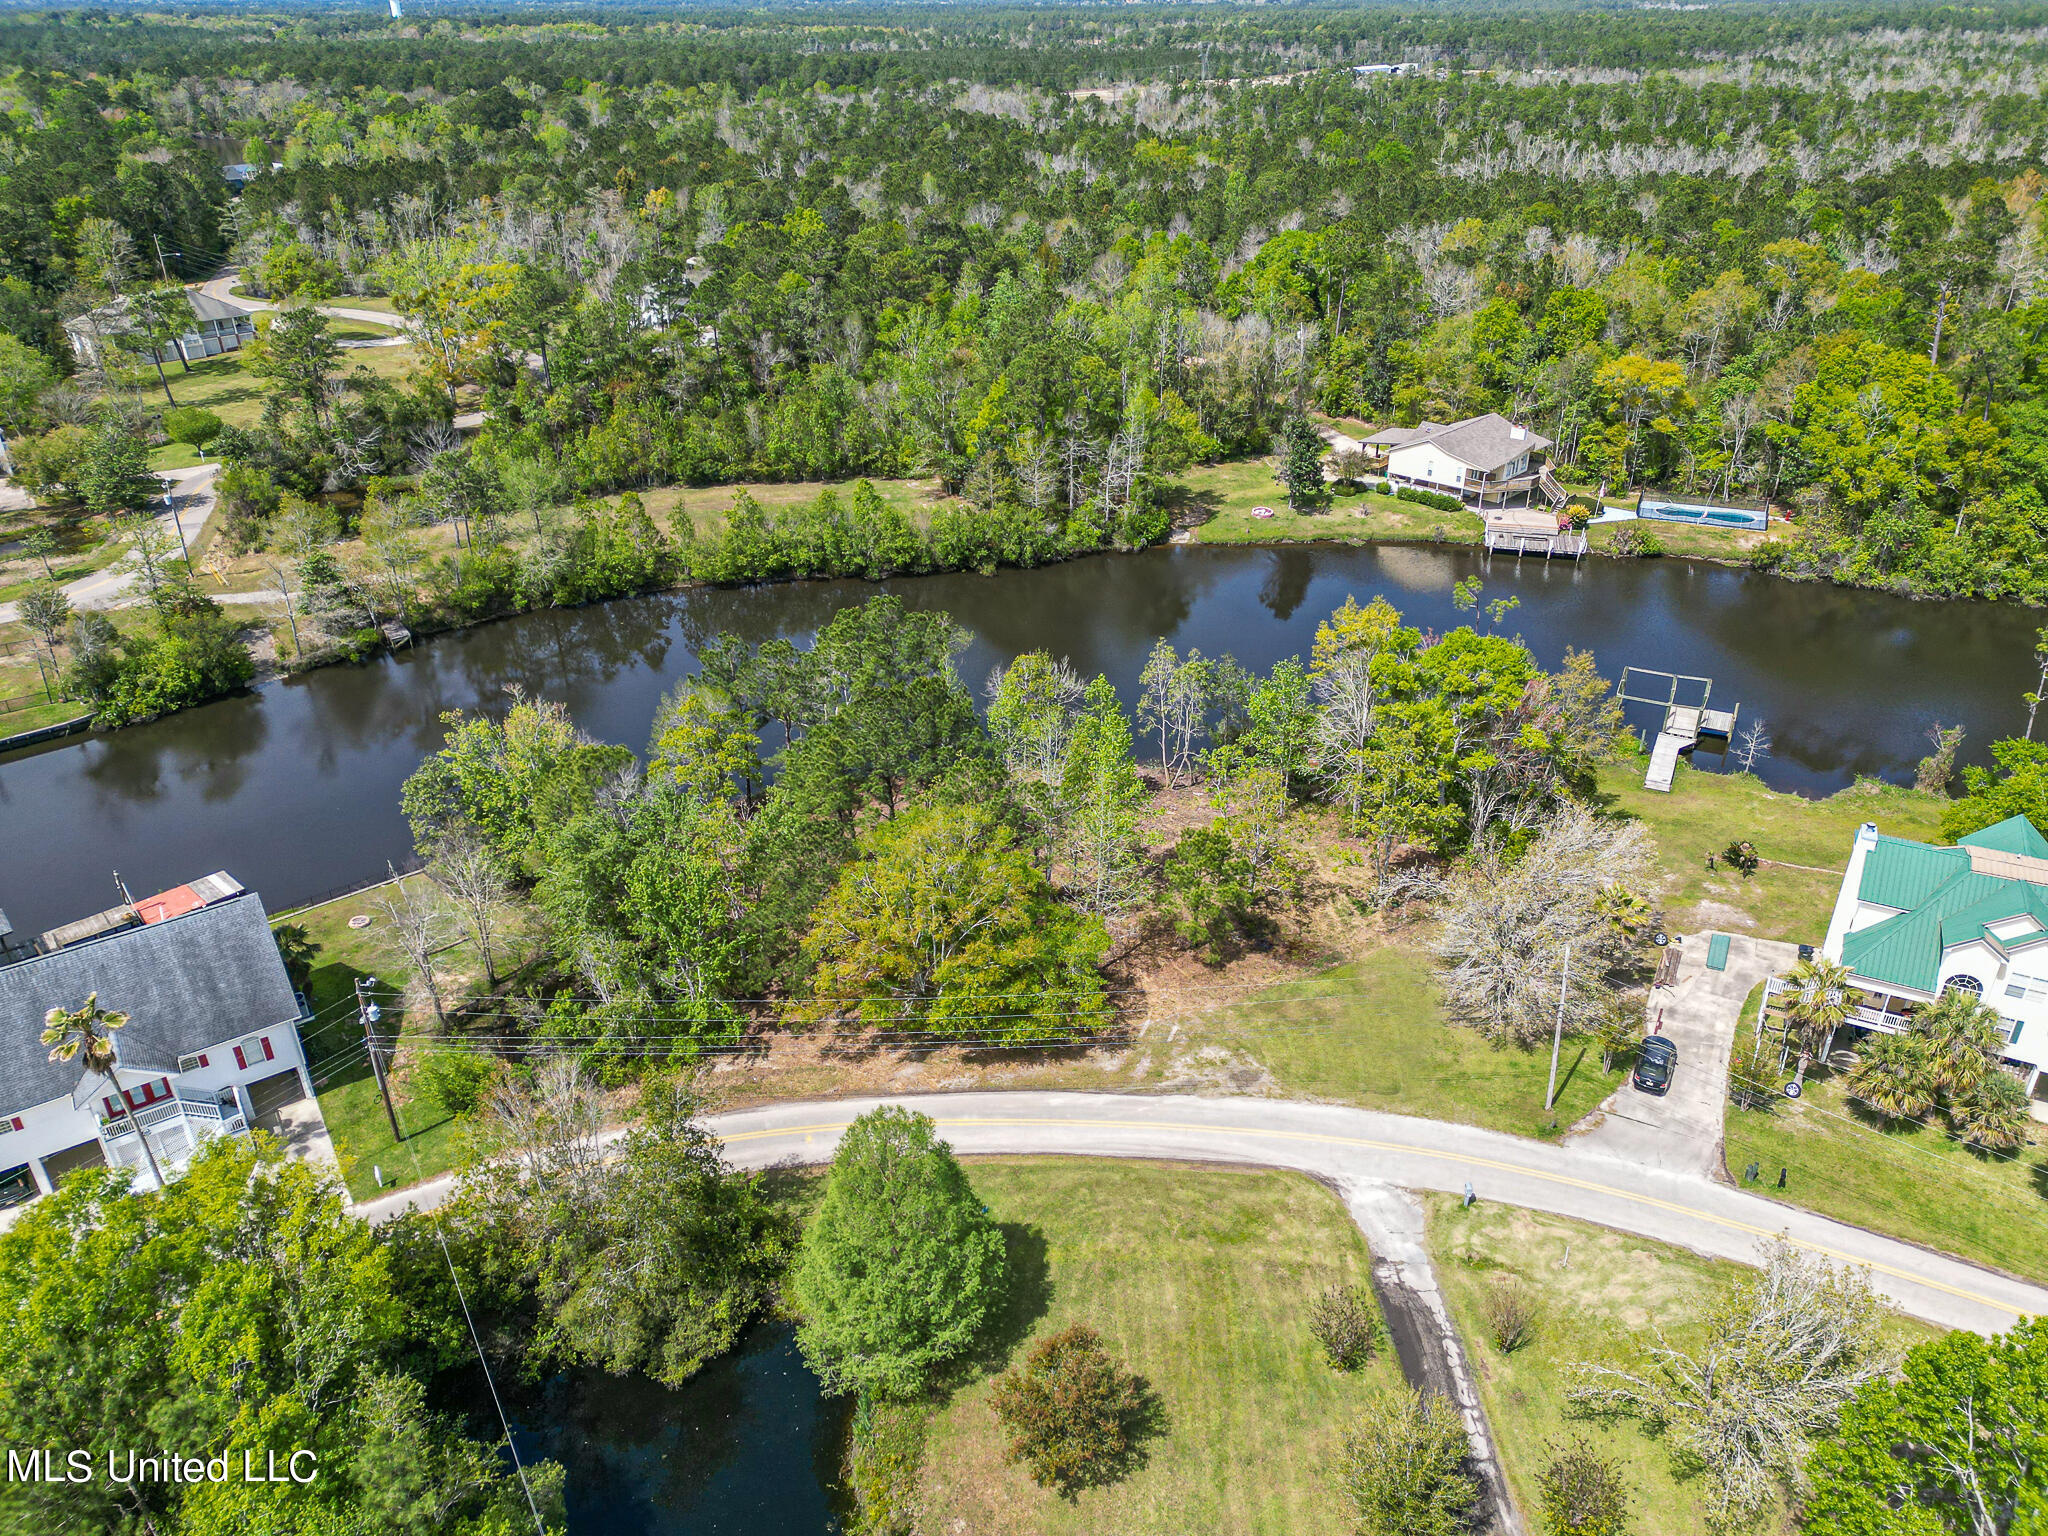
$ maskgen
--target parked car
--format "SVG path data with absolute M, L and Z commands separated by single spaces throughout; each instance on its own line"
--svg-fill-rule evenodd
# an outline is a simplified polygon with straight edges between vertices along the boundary
M 1678 1052 L 1676 1046 L 1667 1036 L 1653 1035 L 1644 1040 L 1638 1050 L 1632 1077 L 1633 1084 L 1639 1091 L 1660 1096 L 1668 1091 L 1674 1074 Z

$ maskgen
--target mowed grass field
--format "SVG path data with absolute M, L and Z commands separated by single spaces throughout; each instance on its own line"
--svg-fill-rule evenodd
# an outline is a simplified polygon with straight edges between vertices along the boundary
M 1927 841 L 1936 840 L 1943 801 L 1936 796 L 1866 780 L 1821 801 L 1773 791 L 1751 775 L 1697 772 L 1681 760 L 1672 793 L 1661 794 L 1643 789 L 1644 762 L 1634 757 L 1600 770 L 1599 790 L 1605 809 L 1644 821 L 1655 838 L 1666 918 L 1681 931 L 1721 927 L 1765 938 L 1818 944 L 1823 939 L 1856 831 L 1864 821 L 1874 821 L 1885 834 Z M 1725 868 L 1707 871 L 1705 854 L 1718 853 L 1738 838 L 1750 841 L 1765 862 L 1749 881 Z
M 2036 1145 L 2003 1155 L 1970 1149 L 1949 1135 L 1942 1123 L 1886 1125 L 1848 1100 L 1839 1077 L 1824 1071 L 1809 1072 L 1801 1101 L 1776 1100 L 1768 1110 L 1744 1110 L 1729 1104 L 1725 1121 L 1726 1168 L 1738 1178 L 1753 1160 L 1760 1166 L 1760 1193 L 2033 1279 L 2048 1281 L 2048 1149 L 2048 1127 L 2037 1127 Z M 1786 1171 L 1787 1187 L 1775 1188 L 1779 1169 Z
M 1178 500 L 1185 516 L 1202 518 L 1194 533 L 1199 543 L 1261 543 L 1321 540 L 1356 542 L 1378 539 L 1477 543 L 1484 525 L 1475 511 L 1442 511 L 1347 487 L 1335 488 L 1328 506 L 1311 513 L 1296 513 L 1288 508 L 1285 488 L 1275 478 L 1276 459 L 1262 458 L 1194 467 L 1179 476 L 1168 497 Z M 1253 517 L 1253 510 L 1263 505 L 1275 514 L 1269 518 Z
M 1472 1124 L 1523 1135 L 1549 1134 L 1553 1117 L 1542 1109 L 1549 1072 L 1548 1040 L 1541 1049 L 1498 1048 L 1446 1019 L 1435 979 L 1436 965 L 1417 941 L 1389 940 L 1352 961 L 1308 980 L 1278 985 L 1261 994 L 1256 1007 L 1230 1009 L 1215 1022 L 1197 1026 L 1190 1039 L 1214 1039 L 1252 1057 L 1271 1072 L 1280 1094 Z M 1622 1069 L 1603 1073 L 1596 1043 L 1568 1037 L 1560 1056 L 1556 1123 L 1566 1127 L 1598 1104 L 1621 1081 Z
M 1666 1445 L 1631 1419 L 1604 1421 L 1574 1417 L 1568 1399 L 1569 1367 L 1581 1361 L 1630 1362 L 1661 1333 L 1681 1348 L 1703 1337 L 1702 1318 L 1726 1297 L 1742 1272 L 1737 1266 L 1564 1218 L 1482 1202 L 1466 1210 L 1454 1196 L 1429 1194 L 1430 1246 L 1445 1299 L 1466 1346 L 1516 1503 L 1533 1520 L 1547 1445 L 1581 1435 L 1621 1466 L 1633 1496 L 1633 1530 L 1662 1536 L 1711 1536 L 1699 1478 L 1675 1475 Z M 1534 1291 L 1541 1307 L 1531 1342 L 1504 1356 L 1489 1338 L 1483 1307 L 1489 1287 L 1517 1280 Z M 1782 1508 L 1743 1528 L 1751 1536 L 1783 1536 L 1791 1530 Z
M 976 1159 L 968 1176 L 1011 1242 L 1013 1282 L 994 1357 L 936 1413 L 927 1442 L 921 1503 L 925 1529 L 989 1536 L 1188 1536 L 1338 1536 L 1349 1530 L 1331 1472 L 1349 1416 L 1365 1398 L 1400 1381 L 1390 1350 L 1355 1375 L 1331 1370 L 1307 1332 L 1309 1299 L 1331 1284 L 1366 1282 L 1370 1255 L 1338 1197 L 1302 1175 L 1091 1159 Z M 990 1406 L 992 1378 L 1023 1359 L 1033 1340 L 1079 1322 L 1097 1330 L 1113 1355 L 1155 1392 L 1165 1431 L 1147 1442 L 1144 1464 L 1121 1483 L 1064 1499 L 1003 1458 L 1004 1436 Z
M 407 1050 L 406 1035 L 438 1031 L 437 1022 L 379 903 L 390 891 L 374 888 L 272 919 L 304 927 L 319 947 L 306 991 L 314 1019 L 303 1031 L 318 1098 L 352 1197 L 360 1200 L 378 1193 L 375 1170 L 382 1168 L 385 1188 L 446 1172 L 463 1154 L 462 1129 L 416 1091 L 417 1049 Z M 373 995 L 383 1012 L 378 1027 L 385 1042 L 397 1044 L 392 1096 L 404 1139 L 395 1141 L 363 1044 L 363 1030 L 355 1002 L 357 980 L 371 975 L 380 982 Z M 435 887 L 422 874 L 405 877 L 406 891 L 443 913 L 451 946 L 437 956 L 437 973 L 448 998 L 471 990 L 479 970 L 472 942 L 460 936 Z M 361 915 L 371 919 L 363 928 L 350 928 L 349 918 Z

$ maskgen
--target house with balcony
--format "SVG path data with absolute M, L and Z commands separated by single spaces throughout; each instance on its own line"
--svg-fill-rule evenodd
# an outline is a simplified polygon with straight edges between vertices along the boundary
M 289 1106 L 298 1121 L 319 1116 L 298 1026 L 309 1016 L 280 958 L 261 899 L 222 873 L 45 933 L 35 943 L 38 952 L 0 967 L 0 1203 L 13 1204 L 49 1191 L 69 1171 L 103 1165 L 132 1170 L 139 1189 L 175 1179 L 208 1141 L 246 1133 L 263 1116 Z M 50 1008 L 77 1009 L 94 993 L 103 1009 L 127 1013 L 128 1025 L 110 1033 L 118 1061 L 109 1074 L 88 1073 L 79 1060 L 54 1061 L 40 1037 Z
M 1916 1011 L 1951 990 L 1971 993 L 1995 1010 L 2008 1026 L 2003 1064 L 2036 1101 L 2038 1118 L 2048 1114 L 2048 891 L 2048 840 L 2027 818 L 2017 816 L 1962 837 L 1953 848 L 1882 835 L 1871 822 L 1858 830 L 1822 949 L 1850 971 L 1858 996 L 1849 1024 L 1860 1032 L 1902 1032 Z
M 163 347 L 153 349 L 138 335 L 129 299 L 122 297 L 65 322 L 66 335 L 80 364 L 90 366 L 100 363 L 102 347 L 112 347 L 154 364 L 186 363 L 236 350 L 256 335 L 255 314 L 191 287 L 185 292 L 193 313 L 193 324 Z
M 1455 495 L 1481 509 L 1540 501 L 1562 507 L 1568 496 L 1540 454 L 1553 444 L 1549 439 L 1495 412 L 1447 424 L 1424 421 L 1414 427 L 1386 427 L 1365 439 L 1366 452 L 1384 456 L 1386 477 L 1395 483 Z

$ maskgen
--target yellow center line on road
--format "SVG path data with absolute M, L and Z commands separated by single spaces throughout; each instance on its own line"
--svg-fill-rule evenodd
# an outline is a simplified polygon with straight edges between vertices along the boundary
M 1437 1158 L 1470 1167 L 1504 1172 L 1619 1199 L 1767 1239 L 1783 1237 L 1794 1246 L 1854 1265 L 1867 1267 L 1905 1282 L 1964 1299 L 2019 1318 L 2028 1315 L 2012 1304 L 1822 1244 L 1791 1237 L 1789 1233 L 1592 1181 L 1471 1154 L 1325 1133 L 1162 1121 L 1136 1121 L 1042 1117 L 934 1117 L 938 1127 L 1036 1127 L 1185 1132 L 1207 1137 L 1246 1137 L 1314 1143 Z M 721 1138 L 726 1143 L 805 1136 L 845 1130 L 846 1121 L 735 1133 Z

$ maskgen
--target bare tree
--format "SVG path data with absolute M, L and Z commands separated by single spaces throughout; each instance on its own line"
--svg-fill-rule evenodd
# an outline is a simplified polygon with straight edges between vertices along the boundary
M 476 940 L 487 986 L 497 986 L 493 941 L 499 916 L 510 890 L 510 883 L 494 851 L 484 842 L 465 831 L 450 832 L 436 843 L 428 870 L 430 879 L 447 896 Z
M 1539 834 L 1520 859 L 1508 860 L 1495 845 L 1483 852 L 1468 875 L 1450 888 L 1435 949 L 1445 966 L 1444 987 L 1451 1012 L 1492 1039 L 1531 1045 L 1549 1035 L 1562 991 L 1569 1029 L 1589 1026 L 1611 1005 L 1613 993 L 1607 974 L 1628 952 L 1628 925 L 1615 920 L 1617 893 L 1634 891 L 1652 868 L 1648 838 L 1641 823 L 1608 821 L 1575 802 L 1566 802 L 1539 824 Z
M 1192 649 L 1184 661 L 1165 639 L 1157 641 L 1142 672 L 1138 714 L 1140 726 L 1158 737 L 1162 771 L 1170 789 L 1191 769 L 1194 743 L 1202 732 L 1214 687 L 1215 662 L 1202 657 L 1198 649 Z
M 413 966 L 430 998 L 437 1020 L 446 1025 L 446 1015 L 434 970 L 433 957 L 449 940 L 447 916 L 419 898 L 396 875 L 395 868 L 386 863 L 394 878 L 377 904 L 391 925 L 394 936 Z
M 1591 1363 L 1575 1367 L 1571 1400 L 1582 1407 L 1632 1414 L 1665 1435 L 1674 1452 L 1698 1459 L 1708 1473 L 1711 1518 L 1730 1526 L 1766 1507 L 1781 1482 L 1799 1491 L 1811 1438 L 1831 1431 L 1841 1408 L 1864 1383 L 1889 1373 L 1898 1358 L 1882 1338 L 1884 1311 L 1863 1269 L 1837 1268 L 1778 1239 L 1763 1245 L 1760 1274 L 1741 1283 L 1728 1301 L 1709 1317 L 1705 1343 L 1688 1351 L 1661 1339 L 1640 1369 Z
M 1767 728 L 1767 722 L 1761 717 L 1753 717 L 1739 739 L 1737 754 L 1745 772 L 1752 772 L 1757 762 L 1769 756 L 1773 743 Z
M 572 1057 L 552 1056 L 542 1061 L 530 1085 L 514 1076 L 501 1076 L 487 1089 L 479 1105 L 478 1124 L 481 1140 L 498 1154 L 465 1178 L 465 1183 L 489 1184 L 508 1172 L 521 1187 L 516 1196 L 523 1203 L 536 1194 L 557 1207 L 594 1203 L 600 1195 L 605 1162 L 603 1093 Z

